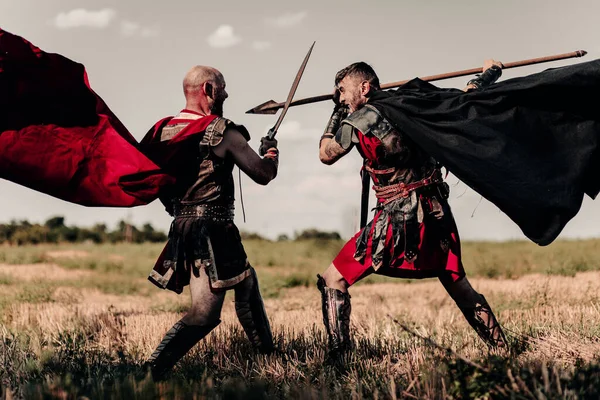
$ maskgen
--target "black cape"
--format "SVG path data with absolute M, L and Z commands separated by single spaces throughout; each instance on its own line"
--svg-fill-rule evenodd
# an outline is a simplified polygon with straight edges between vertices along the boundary
M 548 70 L 535 74 L 496 83 L 483 91 L 465 92 L 455 89 L 442 89 L 418 79 L 414 79 L 396 90 L 375 92 L 369 100 L 394 126 L 444 165 L 447 169 L 509 216 L 521 229 L 528 238 L 540 245 L 547 245 L 557 237 L 567 223 L 580 209 L 584 193 L 594 199 L 600 190 L 600 180 L 597 175 L 600 169 L 600 108 L 597 97 L 600 93 L 600 59 L 589 62 Z

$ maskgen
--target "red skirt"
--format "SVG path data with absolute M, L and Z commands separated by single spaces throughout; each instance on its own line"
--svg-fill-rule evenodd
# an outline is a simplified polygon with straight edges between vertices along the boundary
M 455 281 L 465 276 L 465 272 L 462 264 L 460 240 L 456 226 L 451 215 L 444 216 L 452 223 L 439 224 L 433 219 L 427 219 L 420 224 L 420 240 L 417 257 L 413 262 L 405 262 L 404 257 L 404 252 L 394 259 L 390 260 L 376 271 L 372 268 L 372 256 L 371 237 L 368 242 L 366 257 L 362 263 L 353 258 L 356 251 L 356 242 L 362 230 L 346 243 L 332 263 L 350 285 L 373 273 L 394 277 L 416 279 L 439 277 Z M 393 254 L 392 227 L 389 225 L 386 240 L 386 249 L 389 254 Z M 441 239 L 448 238 L 449 242 L 448 247 L 440 245 Z M 378 219 L 378 213 L 374 219 Z

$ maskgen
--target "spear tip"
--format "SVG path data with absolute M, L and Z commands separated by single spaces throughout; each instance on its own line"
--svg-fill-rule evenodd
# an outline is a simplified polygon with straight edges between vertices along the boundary
M 280 107 L 279 103 L 278 103 L 273 100 L 269 100 L 269 101 L 263 103 L 245 112 L 248 114 L 273 114 L 277 113 L 277 112 Z
M 585 56 L 588 52 L 584 50 L 579 50 L 575 53 L 577 53 L 577 57 L 581 57 Z

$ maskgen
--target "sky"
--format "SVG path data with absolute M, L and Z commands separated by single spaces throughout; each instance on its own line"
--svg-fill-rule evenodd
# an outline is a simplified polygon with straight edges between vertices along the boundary
M 139 141 L 156 120 L 178 113 L 185 105 L 181 85 L 182 78 L 192 65 L 210 65 L 223 72 L 230 98 L 225 102 L 225 116 L 251 131 L 251 146 L 257 150 L 260 139 L 276 121 L 277 116 L 244 114 L 247 110 L 267 100 L 284 101 L 301 62 L 314 40 L 316 44 L 295 98 L 331 93 L 335 72 L 355 61 L 366 61 L 376 69 L 382 83 L 482 66 L 487 57 L 507 62 L 585 49 L 589 54 L 584 58 L 506 70 L 501 80 L 529 74 L 549 68 L 600 58 L 598 14 L 600 6 L 597 1 L 530 0 L 526 1 L 450 0 L 293 1 L 273 0 L 237 1 L 222 0 L 217 2 L 173 0 L 167 2 L 134 0 L 1 0 L 0 5 L 0 28 L 24 37 L 43 50 L 61 54 L 86 66 L 91 85 Z M 237 168 L 234 172 L 236 183 L 236 223 L 241 230 L 259 233 L 270 238 L 310 228 L 339 232 L 347 239 L 357 230 L 360 201 L 360 156 L 354 151 L 330 167 L 318 162 L 318 142 L 334 104 L 323 102 L 290 109 L 278 133 L 280 149 L 279 176 L 267 186 L 259 186 L 242 174 L 241 183 L 246 222 L 243 218 Z M 103 222 L 112 227 L 123 218 L 135 224 L 149 223 L 166 232 L 171 220 L 158 201 L 146 206 L 127 209 L 89 208 L 68 203 L 0 179 L 0 223 L 15 219 L 41 223 L 55 214 L 65 216 L 67 225 L 87 226 Z M 450 174 L 447 180 L 451 188 L 450 203 L 463 240 L 503 240 L 526 239 L 518 227 L 493 205 Z M 560 238 L 600 237 L 600 206 L 587 197 L 578 215 L 567 225 Z M 464 87 L 469 77 L 436 82 L 439 87 Z

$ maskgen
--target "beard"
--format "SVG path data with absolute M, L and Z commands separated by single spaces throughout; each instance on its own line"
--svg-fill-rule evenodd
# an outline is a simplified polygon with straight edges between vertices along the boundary
M 221 117 L 223 116 L 223 107 L 224 101 L 217 101 L 219 102 L 215 102 L 211 108 L 211 114 L 214 115 Z

